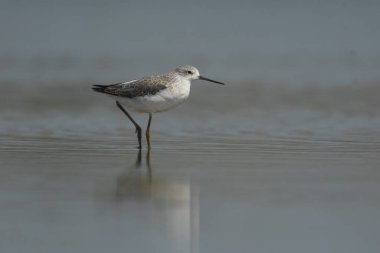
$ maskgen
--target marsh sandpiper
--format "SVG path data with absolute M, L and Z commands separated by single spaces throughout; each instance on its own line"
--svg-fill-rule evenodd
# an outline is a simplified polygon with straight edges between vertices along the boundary
M 166 111 L 175 107 L 181 104 L 189 97 L 191 81 L 199 79 L 223 85 L 225 83 L 220 82 L 201 76 L 197 68 L 189 65 L 185 65 L 177 68 L 172 72 L 163 75 L 147 77 L 142 79 L 107 85 L 93 85 L 92 89 L 97 92 L 103 93 L 109 95 L 115 99 L 118 107 L 129 119 L 135 126 L 138 139 L 138 148 L 141 149 L 141 128 L 126 110 L 125 107 L 140 113 L 149 113 L 149 118 L 146 133 L 148 147 L 150 148 L 150 127 L 153 113 Z

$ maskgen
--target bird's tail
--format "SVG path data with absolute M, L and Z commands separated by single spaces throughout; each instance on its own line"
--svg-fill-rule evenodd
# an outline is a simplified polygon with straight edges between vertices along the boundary
M 104 91 L 108 85 L 93 85 L 92 88 L 94 91 L 101 93 L 105 93 Z

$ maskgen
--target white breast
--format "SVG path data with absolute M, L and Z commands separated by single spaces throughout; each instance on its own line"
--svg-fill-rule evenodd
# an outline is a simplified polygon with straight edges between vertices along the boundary
M 129 98 L 123 98 L 117 97 L 116 99 L 121 103 L 127 107 L 127 109 L 131 109 L 140 112 L 160 112 L 168 110 L 177 106 L 184 102 L 189 96 L 190 92 L 190 81 L 185 80 L 180 83 L 175 83 L 171 85 L 167 88 L 151 96 L 136 97 L 131 99 Z

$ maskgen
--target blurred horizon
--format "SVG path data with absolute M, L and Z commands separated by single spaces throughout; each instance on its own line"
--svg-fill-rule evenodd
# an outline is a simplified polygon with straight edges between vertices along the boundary
M 100 82 L 122 81 L 170 71 L 179 65 L 190 64 L 197 66 L 204 74 L 231 82 L 246 82 L 258 80 L 265 82 L 275 82 L 291 85 L 327 86 L 379 81 L 380 77 L 380 21 L 378 17 L 379 1 L 288 1 L 284 2 L 264 1 L 241 1 L 237 2 L 221 1 L 203 1 L 187 3 L 172 1 L 149 2 L 97 1 L 42 1 L 2 1 L 0 12 L 0 31 L 3 36 L 0 49 L 0 82 L 13 81 L 18 84 L 45 82 L 86 80 Z

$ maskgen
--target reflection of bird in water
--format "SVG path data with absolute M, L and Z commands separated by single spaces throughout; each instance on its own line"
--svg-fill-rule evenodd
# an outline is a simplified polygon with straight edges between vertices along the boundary
M 146 195 L 150 191 L 152 180 L 152 171 L 150 161 L 150 149 L 148 148 L 146 156 L 146 162 L 147 168 L 146 172 L 141 170 L 142 158 L 142 153 L 140 148 L 139 150 L 134 165 L 131 171 L 127 173 L 120 175 L 117 179 L 117 196 L 122 197 L 126 197 L 127 195 L 137 197 L 142 194 L 142 195 Z
M 162 199 L 176 201 L 182 201 L 188 198 L 189 190 L 190 187 L 188 181 L 175 181 L 156 176 L 153 177 L 151 161 L 151 153 L 148 147 L 145 159 L 146 163 L 146 170 L 141 169 L 142 161 L 142 152 L 140 149 L 137 154 L 136 160 L 131 170 L 121 175 L 117 179 L 117 185 L 116 196 L 121 199 L 139 199 L 141 200 L 149 198 L 156 199 Z
M 127 209 L 121 209 L 129 214 L 126 218 L 137 219 L 140 226 L 132 226 L 133 231 L 138 234 L 142 230 L 144 235 L 148 229 L 149 230 L 165 233 L 165 238 L 170 238 L 169 243 L 170 250 L 164 252 L 183 252 L 187 249 L 191 252 L 197 252 L 199 237 L 199 193 L 196 187 L 192 187 L 188 180 L 175 180 L 166 178 L 162 175 L 153 175 L 152 170 L 150 149 L 148 149 L 146 155 L 146 171 L 142 167 L 142 158 L 141 149 L 137 154 L 132 170 L 119 176 L 117 180 L 117 185 L 116 200 L 118 204 L 124 204 L 128 202 Z M 157 248 L 156 244 L 152 251 Z
M 146 133 L 148 147 L 150 147 L 150 126 L 152 117 L 152 113 L 166 111 L 175 107 L 182 103 L 189 97 L 191 81 L 199 79 L 221 84 L 224 84 L 201 76 L 197 68 L 187 65 L 178 68 L 174 71 L 164 75 L 147 77 L 142 79 L 108 85 L 95 85 L 91 88 L 97 92 L 108 94 L 116 100 L 116 104 L 135 126 L 137 135 L 138 137 L 139 149 L 141 149 L 141 128 L 122 105 L 137 112 L 149 114 L 149 118 Z

